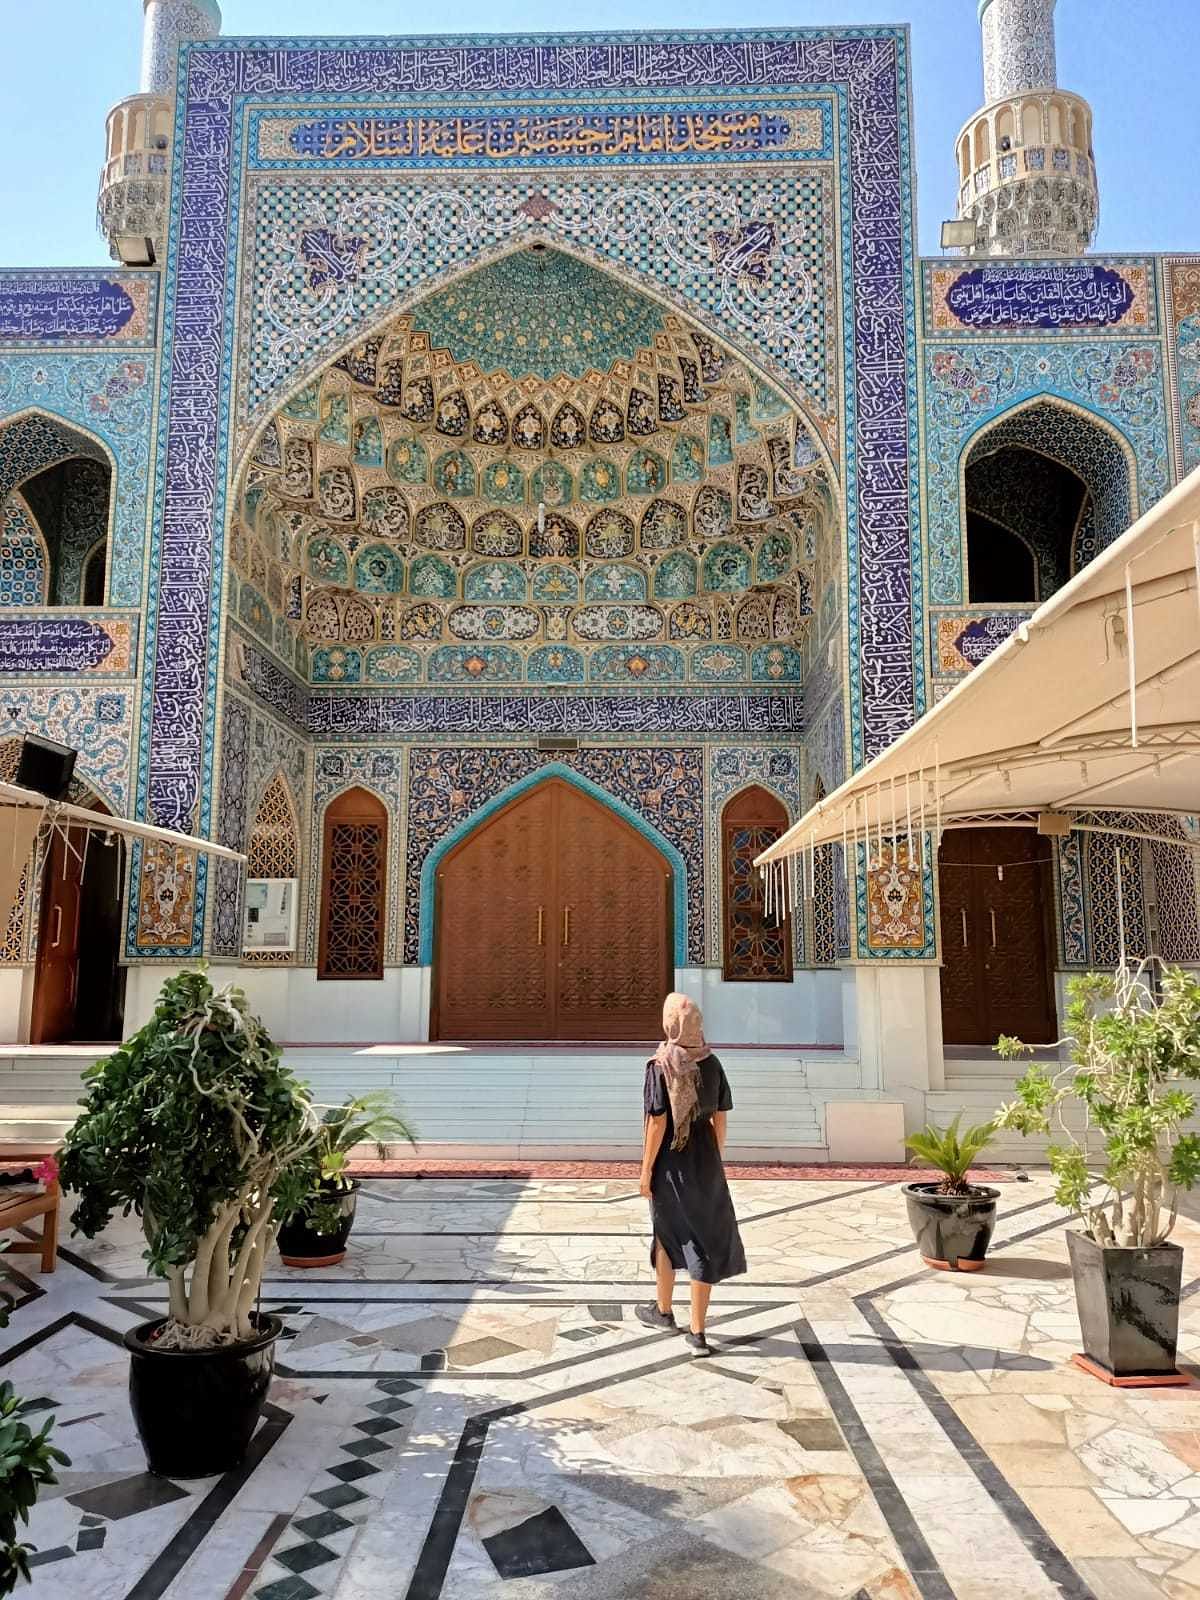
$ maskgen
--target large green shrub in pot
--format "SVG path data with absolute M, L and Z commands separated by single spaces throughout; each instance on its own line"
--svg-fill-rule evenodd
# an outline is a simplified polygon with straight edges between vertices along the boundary
M 169 1319 L 157 1341 L 160 1349 L 199 1349 L 250 1340 L 256 1333 L 252 1317 L 278 1221 L 302 1204 L 308 1184 L 307 1159 L 317 1138 L 317 1120 L 307 1092 L 280 1062 L 280 1052 L 234 986 L 215 991 L 203 970 L 189 970 L 166 982 L 148 1024 L 87 1074 L 87 1096 L 61 1156 L 62 1183 L 79 1197 L 72 1225 L 90 1239 L 103 1230 L 115 1212 L 137 1214 L 146 1236 L 146 1262 L 169 1286 Z
M 1026 1134 L 1052 1135 L 1047 1157 L 1056 1182 L 1055 1199 L 1070 1212 L 1082 1214 L 1085 1234 L 1102 1247 L 1148 1248 L 1164 1243 L 1175 1225 L 1178 1194 L 1200 1181 L 1200 1135 L 1183 1131 L 1197 1110 L 1197 1095 L 1184 1084 L 1200 1080 L 1200 981 L 1183 969 L 1165 968 L 1158 994 L 1153 993 L 1146 965 L 1112 974 L 1089 974 L 1072 979 L 1068 986 L 1067 1034 L 1069 1065 L 1057 1072 L 1032 1064 L 1016 1085 L 1017 1100 L 1001 1108 L 996 1125 Z M 1004 1036 L 996 1048 L 1005 1059 L 1017 1059 L 1031 1047 Z M 1083 1126 L 1069 1127 L 1064 1112 L 1073 1105 Z

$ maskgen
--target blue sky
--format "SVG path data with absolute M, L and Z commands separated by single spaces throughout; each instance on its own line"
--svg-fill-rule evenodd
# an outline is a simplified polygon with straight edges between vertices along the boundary
M 0 110 L 0 266 L 72 266 L 104 263 L 108 256 L 93 221 L 105 115 L 112 102 L 137 89 L 142 0 L 60 0 L 37 6 L 11 0 L 5 8 L 5 81 Z M 1101 228 L 1095 248 L 1106 251 L 1200 251 L 1200 144 L 1195 123 L 1198 0 L 1058 0 L 1059 84 L 1087 97 L 1095 110 L 1095 145 L 1101 188 Z M 983 97 L 975 0 L 707 0 L 611 0 L 605 8 L 567 8 L 558 0 L 528 0 L 504 13 L 511 32 L 562 28 L 766 27 L 908 21 L 912 26 L 919 234 L 922 251 L 936 253 L 940 220 L 954 214 L 954 135 Z M 224 0 L 226 35 L 387 35 L 414 23 L 460 32 L 493 33 L 496 11 L 473 0 L 422 10 L 387 0 Z

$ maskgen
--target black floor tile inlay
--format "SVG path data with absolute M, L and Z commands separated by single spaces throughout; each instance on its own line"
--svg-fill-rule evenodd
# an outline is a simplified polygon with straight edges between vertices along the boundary
M 363 1439 L 354 1441 L 341 1447 L 344 1453 L 354 1457 L 361 1458 L 386 1452 L 390 1447 L 387 1442 L 368 1437 Z
M 276 1581 L 254 1592 L 254 1600 L 311 1600 L 321 1592 L 305 1579 L 297 1575 Z
M 402 1425 L 388 1417 L 378 1417 L 363 1420 L 354 1425 L 356 1430 L 371 1436 L 380 1435 L 397 1429 Z M 377 1408 L 373 1406 L 368 1408 L 373 1410 Z
M 348 1484 L 376 1474 L 380 1470 L 370 1463 L 362 1460 L 354 1460 L 337 1465 L 329 1469 L 330 1475 L 340 1479 L 343 1483 Z
M 344 1482 L 324 1490 L 311 1494 L 309 1498 L 331 1510 L 349 1506 L 367 1498 L 365 1494 Z
M 337 1553 L 318 1541 L 310 1541 L 285 1551 L 275 1553 L 273 1559 L 294 1574 L 301 1574 L 338 1559 Z
M 309 1538 L 316 1540 L 325 1538 L 349 1528 L 353 1525 L 350 1520 L 343 1517 L 335 1511 L 329 1510 L 295 1520 L 291 1526 Z
M 170 1480 L 146 1472 L 68 1496 L 69 1503 L 86 1512 L 115 1521 L 186 1498 L 186 1492 Z
M 595 1565 L 594 1559 L 557 1507 L 552 1506 L 516 1526 L 486 1538 L 482 1541 L 501 1579 L 515 1579 L 554 1573 Z

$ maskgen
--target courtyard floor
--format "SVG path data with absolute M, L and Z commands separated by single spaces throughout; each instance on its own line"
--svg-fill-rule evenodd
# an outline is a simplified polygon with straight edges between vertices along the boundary
M 1068 1365 L 1078 1338 L 1062 1221 L 1044 1176 L 1002 1184 L 1001 1218 L 986 1273 L 958 1277 L 924 1270 L 913 1248 L 898 1183 L 871 1181 L 736 1181 L 733 1186 L 751 1270 L 714 1294 L 710 1362 L 692 1362 L 675 1335 L 648 1334 L 632 1317 L 648 1286 L 646 1207 L 628 1179 L 379 1179 L 364 1183 L 356 1232 L 344 1267 L 307 1274 L 272 1268 L 263 1302 L 287 1324 L 270 1405 L 244 1469 L 221 1479 L 179 1483 L 147 1476 L 128 1412 L 123 1330 L 163 1311 L 163 1286 L 144 1277 L 138 1234 L 123 1223 L 92 1245 L 66 1236 L 57 1274 L 35 1283 L 4 1337 L 0 1369 L 39 1414 L 52 1410 L 72 1465 L 35 1508 L 30 1536 L 40 1549 L 30 1600 L 544 1600 L 1125 1600 L 1200 1600 L 1200 1389 L 1114 1392 Z M 1200 1289 L 1200 1227 L 1184 1220 L 1177 1236 L 1190 1251 L 1184 1284 Z M 1181 1353 L 1200 1361 L 1200 1303 L 1187 1295 Z

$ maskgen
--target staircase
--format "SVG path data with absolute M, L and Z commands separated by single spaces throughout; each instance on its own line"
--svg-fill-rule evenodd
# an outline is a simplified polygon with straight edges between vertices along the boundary
M 312 1090 L 317 1103 L 328 1105 L 374 1089 L 391 1092 L 418 1134 L 422 1152 L 432 1158 L 629 1159 L 641 1151 L 645 1049 L 597 1046 L 469 1046 L 435 1043 L 367 1046 L 284 1046 L 284 1061 Z M 729 1127 L 728 1156 L 745 1161 L 821 1161 L 826 1159 L 822 1114 L 808 1087 L 807 1066 L 845 1061 L 837 1052 L 727 1047 L 720 1050 L 736 1103 Z M 108 1047 L 0 1047 L 0 1141 L 41 1141 L 61 1138 L 75 1117 L 84 1090 L 82 1074 Z

